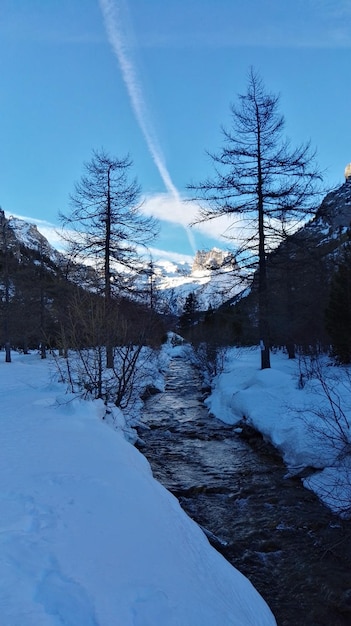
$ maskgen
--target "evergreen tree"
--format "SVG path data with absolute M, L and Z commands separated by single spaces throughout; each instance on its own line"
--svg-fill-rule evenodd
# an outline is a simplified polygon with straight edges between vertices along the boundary
M 331 284 L 329 301 L 326 310 L 326 328 L 331 338 L 334 354 L 341 363 L 347 364 L 351 362 L 351 243 L 347 243 L 342 258 L 334 275 Z
M 183 309 L 180 319 L 180 324 L 181 328 L 186 328 L 192 325 L 196 318 L 196 311 L 198 307 L 198 304 L 196 296 L 194 292 L 190 292 L 186 298 Z

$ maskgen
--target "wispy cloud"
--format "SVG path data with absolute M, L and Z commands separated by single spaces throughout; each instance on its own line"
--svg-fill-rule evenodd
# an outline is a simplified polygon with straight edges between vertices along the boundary
M 194 223 L 199 213 L 199 207 L 196 202 L 186 202 L 180 198 L 175 198 L 169 193 L 146 196 L 143 204 L 142 209 L 145 214 L 154 216 L 161 220 L 186 227 L 191 223 Z M 217 239 L 220 243 L 228 242 L 228 234 L 239 236 L 244 226 L 244 222 L 240 217 L 233 221 L 233 216 L 222 216 L 213 220 L 201 223 L 195 224 L 190 231 L 190 235 L 192 235 L 192 231 L 200 233 L 212 238 Z
M 131 52 L 126 34 L 127 30 L 123 28 L 122 12 L 125 14 L 128 8 L 125 2 L 110 0 L 99 0 L 100 7 L 102 12 L 108 39 L 117 58 L 136 119 L 142 132 L 150 153 L 153 159 L 169 195 L 173 198 L 176 203 L 181 203 L 180 195 L 172 180 L 168 170 L 151 121 L 143 94 L 141 83 L 137 75 L 136 68 L 132 60 Z M 196 249 L 195 241 L 193 236 L 187 225 L 183 224 L 190 244 L 195 253 Z
M 167 251 L 156 248 L 151 248 L 150 251 L 153 258 L 157 261 L 165 261 L 173 263 L 186 263 L 191 265 L 193 261 L 193 256 L 171 251 Z
M 146 104 L 143 95 L 141 84 L 138 78 L 135 66 L 131 58 L 131 52 L 122 26 L 122 2 L 117 3 L 112 0 L 99 0 L 100 5 L 104 20 L 108 39 L 118 60 L 122 74 L 130 99 L 135 116 L 142 132 L 152 157 L 168 192 L 176 198 L 180 195 L 173 182 L 166 166 L 164 158 L 149 117 Z M 123 12 L 127 10 L 125 3 L 123 3 Z

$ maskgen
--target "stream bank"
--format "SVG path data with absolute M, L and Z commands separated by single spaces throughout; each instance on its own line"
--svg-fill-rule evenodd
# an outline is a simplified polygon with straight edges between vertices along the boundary
M 342 521 L 330 512 L 313 493 L 303 488 L 298 478 L 286 478 L 286 468 L 274 449 L 253 433 L 243 432 L 209 416 L 202 401 L 200 380 L 197 373 L 187 361 L 181 358 L 173 358 L 167 375 L 165 392 L 150 398 L 146 401 L 139 432 L 140 442 L 138 446 L 150 463 L 155 477 L 178 498 L 185 511 L 202 526 L 212 543 L 228 561 L 248 577 L 270 606 L 280 626 L 348 626 L 351 622 L 351 583 L 350 572 L 351 554 L 350 543 L 351 533 L 350 522 Z

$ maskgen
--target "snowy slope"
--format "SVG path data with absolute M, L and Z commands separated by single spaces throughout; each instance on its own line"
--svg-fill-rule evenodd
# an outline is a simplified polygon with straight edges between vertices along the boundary
M 192 292 L 196 295 L 199 310 L 206 311 L 209 307 L 216 308 L 239 293 L 243 287 L 231 264 L 215 267 L 206 266 L 202 267 L 195 263 L 191 266 L 186 263 L 182 264 L 159 260 L 154 262 L 155 286 L 158 291 L 158 299 L 159 307 L 162 311 L 167 308 L 176 314 L 181 314 L 187 296 Z
M 64 260 L 64 256 L 59 252 L 48 242 L 47 238 L 43 235 L 35 224 L 29 223 L 24 220 L 17 218 L 11 216 L 8 220 L 9 234 L 10 234 L 9 241 L 10 246 L 13 238 L 11 234 L 15 237 L 18 243 L 22 244 L 28 248 L 46 255 L 54 263 L 58 265 L 62 264 Z
M 14 355 L 11 365 L 0 360 L 1 445 L 0 468 L 0 622 L 2 626 L 272 626 L 276 623 L 266 604 L 248 581 L 211 547 L 200 529 L 182 511 L 177 500 L 153 479 L 148 461 L 117 432 L 108 427 L 101 419 L 104 411 L 99 401 L 89 403 L 64 395 L 62 386 L 55 382 L 49 370 L 49 361 L 40 361 L 37 355 Z

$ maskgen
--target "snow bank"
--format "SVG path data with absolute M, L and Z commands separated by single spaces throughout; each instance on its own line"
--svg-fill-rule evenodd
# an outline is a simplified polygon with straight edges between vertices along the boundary
M 14 355 L 12 364 L 0 362 L 1 442 L 0 471 L 0 598 L 1 624 L 11 626 L 273 626 L 275 621 L 268 607 L 250 583 L 212 548 L 196 524 L 185 515 L 175 498 L 153 479 L 148 462 L 121 434 L 108 428 L 102 420 L 104 408 L 99 401 L 87 402 L 64 395 L 62 388 L 49 374 L 49 361 L 40 361 L 37 355 Z
M 308 467 L 319 471 L 304 480 L 304 485 L 315 492 L 333 510 L 340 513 L 351 507 L 351 477 L 350 454 L 345 456 L 345 450 L 350 449 L 351 443 L 351 433 L 346 424 L 344 428 L 345 443 L 339 435 L 332 416 L 329 420 L 330 406 L 322 391 L 320 381 L 314 378 L 306 379 L 301 389 L 300 383 L 300 370 L 298 360 L 289 360 L 285 354 L 279 351 L 271 355 L 271 369 L 260 370 L 260 352 L 258 348 L 244 349 L 233 349 L 228 350 L 224 371 L 214 380 L 212 393 L 207 400 L 207 406 L 212 414 L 226 423 L 235 424 L 244 419 L 256 429 L 279 450 L 290 472 L 295 474 Z M 351 384 L 347 371 L 341 368 L 325 368 L 324 375 L 335 392 L 335 398 L 340 401 L 351 423 L 351 409 L 349 400 Z

